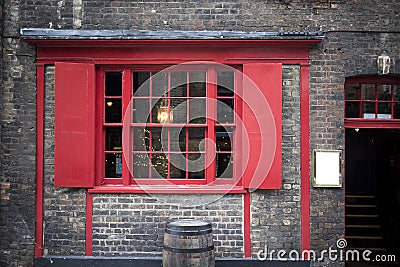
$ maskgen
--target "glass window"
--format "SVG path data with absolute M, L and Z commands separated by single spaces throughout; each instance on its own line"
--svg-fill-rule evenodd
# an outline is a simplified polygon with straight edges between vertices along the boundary
M 128 69 L 117 72 L 105 72 L 104 93 L 104 119 L 103 123 L 104 137 L 104 156 L 105 166 L 104 177 L 115 182 L 122 177 L 125 163 L 122 148 L 123 103 L 132 102 L 132 120 L 130 128 L 130 140 L 131 150 L 130 154 L 131 174 L 133 179 L 143 179 L 147 181 L 159 179 L 188 183 L 204 183 L 217 179 L 233 179 L 233 171 L 235 120 L 235 77 L 233 71 L 220 71 L 207 69 L 199 71 L 197 67 L 195 71 L 137 71 Z M 126 71 L 131 71 L 132 85 L 130 89 L 123 88 L 122 78 Z M 207 108 L 209 98 L 217 101 L 214 113 Z M 211 160 L 214 171 L 207 170 L 206 162 Z M 215 146 L 207 145 L 206 140 L 211 138 Z M 208 149 L 216 149 L 215 153 L 206 153 Z M 216 77 L 214 81 L 206 80 L 210 77 Z M 207 75 L 211 70 L 215 75 Z M 124 95 L 129 91 L 132 95 Z M 210 88 L 215 88 L 213 93 Z
M 377 119 L 382 120 L 395 119 L 399 119 L 399 115 L 400 93 L 398 84 L 391 84 L 391 82 L 399 83 L 398 79 L 381 76 L 376 77 L 358 78 L 349 78 L 345 85 L 345 117 L 349 119 Z

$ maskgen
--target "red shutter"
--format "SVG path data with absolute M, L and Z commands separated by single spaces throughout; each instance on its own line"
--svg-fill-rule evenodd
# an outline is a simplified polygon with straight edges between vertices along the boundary
M 243 93 L 243 119 L 244 129 L 247 133 L 248 143 L 242 150 L 248 159 L 244 166 L 243 182 L 244 188 L 263 189 L 277 189 L 281 188 L 282 182 L 282 149 L 281 145 L 282 137 L 282 64 L 252 63 L 243 65 L 244 80 Z
M 55 131 L 54 180 L 55 186 L 62 187 L 75 187 L 86 188 L 94 186 L 95 168 L 94 150 L 95 132 L 95 69 L 93 64 L 63 63 L 55 63 Z

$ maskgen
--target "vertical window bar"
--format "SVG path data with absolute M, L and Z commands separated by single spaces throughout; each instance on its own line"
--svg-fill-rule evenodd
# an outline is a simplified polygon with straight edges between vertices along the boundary
M 187 127 L 185 127 L 185 143 L 186 141 L 185 148 L 185 169 L 186 167 L 185 174 L 185 179 L 188 180 L 189 178 L 189 145 L 189 128 Z
M 149 160 L 149 177 L 152 178 L 153 178 L 152 174 L 153 164 L 152 157 L 153 159 L 153 146 L 152 142 L 153 138 L 152 128 L 145 128 L 145 131 L 148 131 L 149 135 L 149 151 L 147 153 Z
M 216 104 L 217 96 L 217 74 L 215 69 L 211 69 L 207 72 L 206 79 L 206 108 L 207 138 L 213 141 L 214 145 L 216 143 L 215 122 L 217 118 L 217 108 Z M 206 180 L 207 184 L 211 183 L 216 176 L 216 159 L 215 157 L 211 164 L 206 168 L 205 172 Z M 210 158 L 216 156 L 216 152 L 214 147 L 210 147 L 210 145 L 206 142 L 205 155 L 205 161 L 206 163 L 210 162 Z
M 395 89 L 393 84 L 391 84 L 391 118 L 393 119 L 395 118 L 394 105 L 395 107 L 394 96 L 394 89 Z
M 363 96 L 362 91 L 363 93 L 362 86 L 361 84 L 357 84 L 359 85 L 360 95 L 359 104 L 360 102 L 359 109 L 359 118 L 363 118 L 363 103 L 362 99 L 363 101 Z
M 190 71 L 186 72 L 186 104 L 187 102 L 186 109 L 186 123 L 189 124 L 190 122 L 190 97 L 189 93 L 190 77 Z
M 166 149 L 169 151 L 166 151 L 167 155 L 166 154 L 167 158 L 167 179 L 171 179 L 171 155 L 170 150 L 171 152 L 170 143 L 170 128 L 168 128 L 167 131 L 168 145 L 167 143 L 168 148 Z M 161 138 L 162 140 L 162 136 L 161 134 Z
M 132 79 L 132 72 L 128 69 L 124 69 L 122 77 L 122 118 L 121 123 L 123 122 L 124 114 L 128 116 L 126 119 L 130 122 L 132 122 L 132 117 L 131 119 L 132 112 L 127 112 L 130 100 L 132 96 L 132 92 L 131 88 L 133 88 Z M 122 177 L 124 185 L 130 185 L 132 178 L 131 180 L 132 175 L 127 164 L 131 164 L 132 157 L 130 152 L 124 151 L 122 148 L 122 154 L 121 158 L 122 164 Z M 128 147 L 131 148 L 132 146 L 132 139 L 133 135 L 132 131 L 129 131 Z M 125 157 L 127 160 L 125 161 Z
M 378 86 L 379 85 L 375 84 L 375 119 L 379 118 L 378 117 L 379 111 L 379 101 L 378 90 Z

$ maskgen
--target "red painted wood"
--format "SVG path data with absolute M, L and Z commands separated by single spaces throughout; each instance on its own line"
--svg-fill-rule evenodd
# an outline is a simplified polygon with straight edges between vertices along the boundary
M 228 64 L 242 64 L 245 62 L 253 63 L 257 62 L 272 61 L 288 64 L 308 63 L 308 49 L 309 45 L 320 42 L 320 40 L 150 40 L 61 40 L 28 40 L 28 42 L 36 44 L 38 48 L 37 58 L 38 62 L 47 63 L 51 63 L 57 61 L 89 61 L 99 64 L 173 64 L 191 61 L 211 61 Z M 225 48 L 229 45 L 229 49 Z
M 247 258 L 251 258 L 252 254 L 251 235 L 251 196 L 249 192 L 248 192 L 244 194 L 244 223 L 243 221 L 244 227 L 244 257 Z
M 86 256 L 92 256 L 92 252 L 93 236 L 92 234 L 93 230 L 93 195 L 88 192 L 86 194 L 86 246 L 85 248 L 86 252 Z
M 36 205 L 35 228 L 35 241 L 34 254 L 35 258 L 43 257 L 43 188 L 44 154 L 44 82 L 44 65 L 37 65 L 36 70 L 36 88 L 37 92 L 36 97 L 36 109 L 37 113 L 36 128 L 37 135 L 36 136 Z
M 55 186 L 62 187 L 75 187 L 86 188 L 94 186 L 95 172 L 95 148 L 94 144 L 95 136 L 95 94 L 94 90 L 95 82 L 95 70 L 93 64 L 58 63 L 55 64 L 55 144 L 54 167 L 54 180 Z
M 371 128 L 392 129 L 399 129 L 400 127 L 400 120 L 388 120 L 368 119 L 363 119 L 359 118 L 361 119 L 345 119 L 345 128 Z
M 301 77 L 300 90 L 300 155 L 301 153 L 300 162 L 301 190 L 300 194 L 301 224 L 301 250 L 310 250 L 310 126 L 309 103 L 309 65 L 301 65 L 300 73 Z
M 104 151 L 103 120 L 104 122 L 103 105 L 103 100 L 104 96 L 103 92 L 104 84 L 104 73 L 101 69 L 97 68 L 96 71 L 96 92 L 102 92 L 100 93 L 96 93 L 95 96 L 96 100 L 95 101 L 96 105 L 95 116 L 95 141 L 96 145 L 95 148 L 96 154 L 95 171 L 96 175 L 95 180 L 95 185 L 98 186 L 103 183 L 104 176 L 104 164 L 105 160 Z
M 186 185 L 175 186 L 170 184 L 168 185 L 145 185 L 141 184 L 140 186 L 135 185 L 127 186 L 123 186 L 105 185 L 96 187 L 87 191 L 93 194 L 97 193 L 101 194 L 106 193 L 123 193 L 130 194 L 137 193 L 137 194 L 141 193 L 172 194 L 222 194 L 245 193 L 248 191 L 240 187 L 233 187 L 229 185 L 222 185 L 210 186 L 206 185 L 200 186 Z
M 249 158 L 243 177 L 243 183 L 245 188 L 271 189 L 277 189 L 281 188 L 282 180 L 282 150 L 281 146 L 282 132 L 282 64 L 255 63 L 243 65 L 244 80 L 243 95 L 243 119 L 245 130 L 248 134 L 249 146 L 248 154 Z M 246 153 L 246 146 L 241 152 Z
M 123 97 L 122 100 L 122 118 L 124 118 L 130 122 L 132 121 L 132 116 L 131 118 L 132 113 L 130 111 L 130 106 L 129 106 L 132 95 L 133 82 L 132 73 L 130 69 L 126 69 L 123 71 L 122 92 Z M 131 149 L 127 151 L 123 151 L 122 162 L 123 162 L 122 175 L 123 185 L 128 185 L 131 183 L 132 177 L 131 173 L 127 164 L 131 164 L 132 160 L 131 154 Z M 132 147 L 133 136 L 131 131 L 129 131 L 130 138 L 127 140 L 123 140 L 128 142 L 127 147 L 130 148 Z

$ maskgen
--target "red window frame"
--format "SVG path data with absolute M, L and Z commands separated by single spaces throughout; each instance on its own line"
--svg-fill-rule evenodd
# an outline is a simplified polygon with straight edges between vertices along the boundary
M 383 123 L 400 122 L 400 77 L 390 76 L 364 76 L 347 78 L 345 84 L 345 119 L 346 123 L 364 123 L 381 122 Z M 389 94 L 382 99 L 381 89 L 390 90 Z M 382 113 L 381 111 L 384 106 L 389 107 L 390 111 Z M 368 90 L 370 91 L 368 96 L 362 93 Z M 350 90 L 352 90 L 353 95 L 350 95 Z
M 134 97 L 134 72 L 143 72 L 156 73 L 168 67 L 163 65 L 155 66 L 131 66 L 121 67 L 99 66 L 97 73 L 97 101 L 96 105 L 97 113 L 96 120 L 97 133 L 102 133 L 97 135 L 97 173 L 96 186 L 109 185 L 132 185 L 136 184 L 161 185 L 167 184 L 182 185 L 198 184 L 203 185 L 229 185 L 242 186 L 241 178 L 237 177 L 240 172 L 240 154 L 239 133 L 235 116 L 232 122 L 222 123 L 217 123 L 217 102 L 233 100 L 234 104 L 234 110 L 240 120 L 242 119 L 242 106 L 240 96 L 242 88 L 240 75 L 234 75 L 234 87 L 235 93 L 231 96 L 217 96 L 217 74 L 221 72 L 241 72 L 242 68 L 239 64 L 230 69 L 217 65 L 211 67 L 197 66 L 186 66 L 182 69 L 168 71 L 168 86 L 170 90 L 170 73 L 177 71 L 185 71 L 189 77 L 189 72 L 206 72 L 206 96 L 200 98 L 206 100 L 206 122 L 201 124 L 187 123 L 165 123 L 143 122 L 127 124 L 123 121 L 116 123 L 106 123 L 106 102 L 112 99 L 120 99 L 122 104 L 122 116 L 126 120 L 132 120 L 128 111 L 132 108 L 130 101 L 136 99 L 146 99 L 153 100 L 154 98 L 151 94 L 147 97 Z M 127 152 L 120 149 L 107 151 L 105 141 L 107 128 L 126 127 L 138 127 L 165 128 L 170 129 L 183 126 L 187 134 L 191 128 L 205 128 L 205 137 L 216 143 L 216 127 L 230 128 L 234 131 L 230 151 L 219 151 L 215 148 L 206 144 L 205 150 L 196 154 L 205 153 L 205 162 L 211 162 L 205 170 L 205 179 L 190 179 L 188 170 L 184 179 L 175 179 L 170 177 L 170 163 L 168 167 L 168 179 L 151 176 L 151 160 L 149 166 L 149 178 L 134 177 L 132 169 L 127 162 L 132 162 L 135 152 L 131 141 L 127 146 L 132 149 L 132 153 L 125 155 Z M 122 88 L 120 96 L 107 96 L 105 92 L 105 75 L 110 72 L 122 72 Z M 110 154 L 120 154 L 122 159 L 122 177 L 107 177 L 105 169 L 105 157 Z M 216 162 L 218 154 L 225 154 L 230 152 L 233 169 L 232 168 L 232 177 L 227 178 L 217 177 L 216 170 Z M 149 156 L 165 152 L 169 155 L 182 152 L 164 151 L 156 152 L 148 150 L 144 152 Z M 186 101 L 195 98 L 186 93 L 186 97 L 178 97 Z M 189 155 L 188 144 L 188 135 L 186 135 L 186 149 L 184 153 Z M 167 98 L 168 104 L 173 98 L 168 90 Z M 131 131 L 128 139 L 133 140 Z M 169 141 L 169 129 L 168 131 L 168 143 Z M 189 111 L 187 115 L 189 121 Z M 216 156 L 213 160 L 209 160 L 215 156 Z M 188 112 L 190 107 L 187 105 Z

